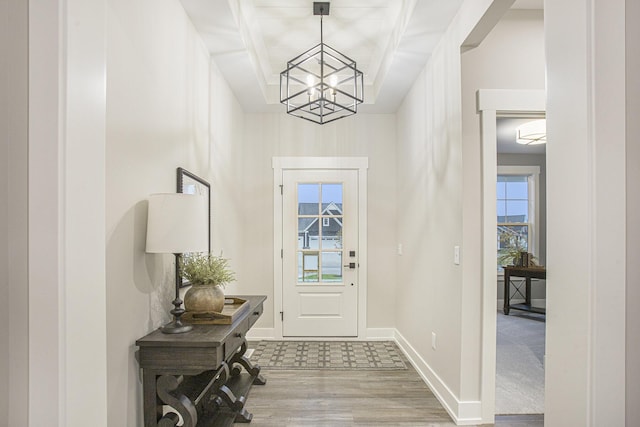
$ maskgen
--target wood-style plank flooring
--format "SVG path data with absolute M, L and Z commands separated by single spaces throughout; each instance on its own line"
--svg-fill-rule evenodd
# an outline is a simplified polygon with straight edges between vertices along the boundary
M 267 385 L 253 387 L 247 400 L 246 409 L 253 414 L 252 427 L 353 426 L 405 426 L 442 427 L 455 425 L 447 413 L 410 364 L 409 369 L 393 371 L 333 370 L 271 370 L 263 369 L 262 373 L 267 379 Z M 502 418 L 496 421 L 496 426 L 527 427 L 543 427 L 542 416 L 516 416 Z

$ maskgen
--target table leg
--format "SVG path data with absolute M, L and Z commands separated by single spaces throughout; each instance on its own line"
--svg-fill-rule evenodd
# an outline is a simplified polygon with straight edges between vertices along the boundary
M 504 304 L 503 311 L 505 315 L 509 315 L 510 307 L 510 273 L 505 268 L 504 275 Z
M 157 376 L 155 372 L 147 370 L 143 370 L 143 391 L 144 423 L 145 427 L 157 427 L 158 420 L 162 415 L 162 405 L 157 395 L 156 380 Z
M 182 416 L 183 422 L 183 427 L 195 427 L 198 421 L 198 417 L 196 408 L 189 398 L 179 392 L 175 392 L 184 379 L 184 375 L 163 375 L 157 378 L 157 387 L 158 395 L 163 403 L 172 407 Z M 161 419 L 161 425 L 177 425 L 174 421 L 175 417 L 171 413 Z
M 525 303 L 529 306 L 531 306 L 531 279 L 530 277 L 526 277 L 525 297 Z
M 266 384 L 266 380 L 260 373 L 261 369 L 259 365 L 253 365 L 251 361 L 247 358 L 244 355 L 247 349 L 247 342 L 248 341 L 244 340 L 238 352 L 237 351 L 230 361 L 229 365 L 233 367 L 232 370 L 232 375 L 236 376 L 240 374 L 241 370 L 242 369 L 234 364 L 238 364 L 245 368 L 246 371 L 254 378 L 253 383 L 257 385 L 262 385 Z

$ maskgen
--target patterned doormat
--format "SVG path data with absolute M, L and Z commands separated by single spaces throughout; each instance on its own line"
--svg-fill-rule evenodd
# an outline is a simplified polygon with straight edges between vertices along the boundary
M 256 346 L 250 360 L 262 368 L 273 369 L 289 369 L 293 370 L 316 369 L 343 370 L 353 369 L 366 370 L 401 370 L 407 368 L 399 349 L 394 342 L 386 341 L 333 341 L 329 342 L 307 341 L 262 341 Z

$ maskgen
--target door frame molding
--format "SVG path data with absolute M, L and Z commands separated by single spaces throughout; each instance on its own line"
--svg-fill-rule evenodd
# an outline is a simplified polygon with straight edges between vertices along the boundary
M 482 192 L 482 333 L 481 354 L 481 381 L 482 423 L 493 423 L 495 419 L 495 388 L 496 366 L 496 331 L 497 315 L 496 310 L 497 286 L 496 253 L 497 249 L 496 234 L 497 221 L 496 212 L 497 152 L 497 142 L 496 118 L 507 116 L 527 116 L 544 115 L 546 108 L 546 92 L 542 90 L 498 90 L 480 89 L 476 94 L 477 111 L 480 116 Z
M 368 157 L 272 157 L 273 179 L 274 220 L 273 229 L 273 263 L 274 271 L 273 290 L 274 300 L 273 305 L 274 339 L 283 339 L 283 324 L 280 317 L 282 309 L 283 287 L 283 265 L 281 255 L 281 251 L 283 247 L 282 237 L 283 227 L 283 213 L 281 189 L 283 172 L 287 170 L 358 170 L 358 210 L 359 214 L 358 237 L 359 262 L 358 281 L 358 313 L 357 317 L 358 329 L 357 339 L 366 339 L 367 299 L 367 258 L 367 179 Z

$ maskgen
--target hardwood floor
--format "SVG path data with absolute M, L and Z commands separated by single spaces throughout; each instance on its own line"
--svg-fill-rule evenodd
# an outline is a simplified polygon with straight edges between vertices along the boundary
M 448 414 L 409 363 L 409 369 L 392 371 L 280 370 L 263 369 L 262 373 L 267 379 L 267 385 L 253 387 L 245 408 L 254 415 L 251 423 L 254 427 L 353 426 L 407 426 L 434 427 L 455 426 Z M 497 420 L 496 426 L 527 427 L 538 427 L 543 425 L 541 417 L 517 416 Z
M 247 409 L 254 414 L 252 425 L 257 426 L 437 426 L 455 426 L 449 416 L 413 369 L 394 371 L 268 370 L 262 370 L 267 382 L 266 386 L 254 387 L 247 402 Z

